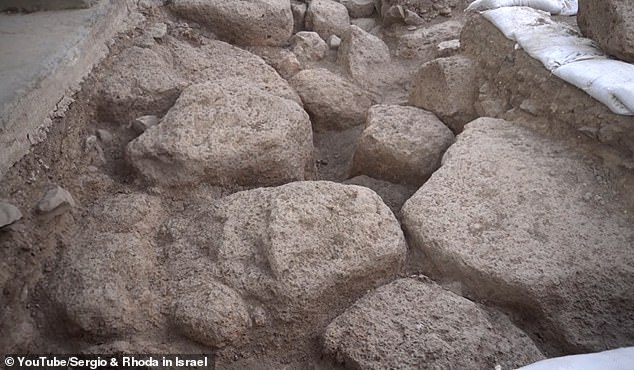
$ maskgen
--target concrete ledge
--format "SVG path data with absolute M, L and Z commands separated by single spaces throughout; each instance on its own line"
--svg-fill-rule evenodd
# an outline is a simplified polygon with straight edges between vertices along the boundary
M 51 116 L 54 112 L 63 112 L 72 101 L 69 97 L 77 91 L 82 80 L 108 52 L 108 44 L 118 32 L 124 31 L 133 25 L 131 15 L 136 9 L 136 0 L 101 0 L 89 9 L 46 12 L 27 14 L 0 14 L 0 105 L 0 180 L 12 165 L 26 155 L 32 145 L 45 139 L 48 129 L 52 123 Z

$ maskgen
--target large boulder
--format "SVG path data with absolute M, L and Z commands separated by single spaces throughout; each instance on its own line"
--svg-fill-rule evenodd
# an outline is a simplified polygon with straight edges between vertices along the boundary
M 454 135 L 434 114 L 414 107 L 387 105 L 375 105 L 369 109 L 366 127 L 362 134 L 354 156 L 353 167 L 353 174 L 362 174 L 396 183 L 402 183 L 416 185 L 422 185 L 440 165 L 441 158 L 445 151 L 454 141 Z
M 586 36 L 594 40 L 607 53 L 629 62 L 634 62 L 634 10 L 630 0 L 580 0 L 577 16 L 577 22 L 582 33 Z
M 126 124 L 131 120 L 142 115 L 153 114 L 162 114 L 175 102 L 181 91 L 188 83 L 178 75 L 174 69 L 172 60 L 166 55 L 147 48 L 142 48 L 134 46 L 124 50 L 113 60 L 108 74 L 104 75 L 98 86 L 98 90 L 100 97 L 98 103 L 100 112 L 104 119 L 118 121 Z
M 634 239 L 634 222 L 620 195 L 614 191 L 613 180 L 588 158 L 583 158 L 572 149 L 538 135 L 525 128 L 499 119 L 481 118 L 470 123 L 445 155 L 443 165 L 402 208 L 401 216 L 412 252 L 412 264 L 441 281 L 458 282 L 467 294 L 497 304 L 514 313 L 535 336 L 543 338 L 547 346 L 568 352 L 597 350 L 634 345 L 634 317 L 630 314 L 634 301 L 634 257 L 631 252 Z
M 300 96 L 306 109 L 310 115 L 314 130 L 321 131 L 332 129 L 340 130 L 364 124 L 366 113 L 372 104 L 371 98 L 362 90 L 351 82 L 325 69 L 308 69 L 298 73 L 288 81 Z
M 324 334 L 324 351 L 352 368 L 373 370 L 390 369 L 494 369 L 500 366 L 505 369 L 516 368 L 544 358 L 542 354 L 528 336 L 512 324 L 506 316 L 489 310 L 471 301 L 444 289 L 430 281 L 409 278 L 397 280 L 368 293 L 329 325 Z
M 281 334 L 286 337 L 299 327 L 310 331 L 332 319 L 332 308 L 340 308 L 358 295 L 396 276 L 404 263 L 406 249 L 404 237 L 397 220 L 389 209 L 374 192 L 365 188 L 328 182 L 295 182 L 278 187 L 260 188 L 236 193 L 212 203 L 202 203 L 193 209 L 169 221 L 164 228 L 171 243 L 168 248 L 169 268 L 178 284 L 174 288 L 180 292 L 187 286 L 200 286 L 200 296 L 196 292 L 197 307 L 205 307 L 201 302 L 210 301 L 207 281 L 220 280 L 246 300 L 253 324 L 252 331 L 277 331 L 275 335 L 269 335 L 267 340 L 273 340 Z M 232 292 L 225 292 L 221 298 L 233 303 L 222 310 L 223 305 L 215 303 L 212 314 L 200 309 L 201 320 L 218 324 L 226 321 L 243 328 L 245 322 L 234 313 L 227 313 L 228 307 L 240 307 L 239 301 Z M 192 313 L 186 313 L 190 329 L 196 321 Z M 192 279 L 201 283 L 192 284 Z M 287 324 L 281 326 L 279 320 Z
M 308 114 L 295 102 L 267 93 L 243 78 L 231 78 L 213 82 L 193 85 L 185 90 L 176 103 L 159 124 L 150 128 L 128 145 L 127 153 L 130 161 L 139 172 L 153 182 L 170 186 L 191 185 L 202 182 L 217 185 L 232 185 L 257 186 L 278 185 L 286 182 L 305 179 L 312 169 L 313 151 L 311 126 Z
M 292 34 L 294 22 L 290 0 L 253 0 L 249 1 L 233 0 L 173 0 L 171 4 L 171 9 L 180 16 L 197 22 L 205 26 L 221 38 L 229 42 L 242 45 L 262 45 L 281 46 L 287 43 Z
M 417 73 L 413 82 L 409 97 L 409 104 L 433 112 L 456 133 L 460 132 L 466 123 L 476 118 L 477 114 L 474 107 L 477 97 L 478 88 L 476 80 L 476 71 L 475 64 L 470 58 L 458 55 L 445 58 L 439 58 L 424 64 Z
M 259 89 L 284 98 L 291 99 L 301 104 L 300 98 L 280 75 L 260 57 L 250 52 L 221 41 L 204 39 L 204 44 L 195 47 L 189 43 L 181 41 L 171 37 L 166 37 L 166 44 L 174 57 L 174 65 L 181 75 L 193 83 L 200 83 L 234 77 L 249 79 L 251 85 L 256 85 Z
M 354 80 L 361 82 L 367 80 L 374 70 L 379 66 L 390 62 L 390 51 L 386 44 L 379 38 L 369 33 L 354 25 L 350 25 L 344 33 L 338 51 L 337 62 L 342 65 Z
M 341 37 L 350 24 L 350 20 L 348 12 L 345 6 L 337 2 L 330 0 L 312 0 L 308 7 L 305 20 L 307 29 L 318 33 L 324 40 L 328 40 L 329 36 L 335 35 Z

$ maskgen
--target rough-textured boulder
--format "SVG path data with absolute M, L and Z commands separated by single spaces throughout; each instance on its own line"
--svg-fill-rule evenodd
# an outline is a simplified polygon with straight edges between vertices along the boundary
M 221 38 L 232 43 L 243 45 L 285 45 L 292 34 L 294 22 L 290 0 L 253 0 L 249 1 L 233 0 L 173 0 L 171 4 L 171 9 L 182 17 L 195 21 L 205 26 Z
M 454 39 L 458 39 L 463 26 L 463 22 L 451 20 L 415 30 L 416 31 L 400 34 L 397 38 L 397 43 L 395 51 L 395 55 L 405 58 L 416 58 L 429 60 L 435 56 L 437 46 L 442 42 Z
M 580 0 L 577 17 L 577 21 L 580 29 L 584 35 L 596 41 L 601 48 L 608 53 L 628 62 L 634 62 L 634 9 L 630 0 Z
M 324 351 L 352 368 L 367 369 L 494 369 L 499 365 L 504 369 L 516 368 L 544 358 L 542 354 L 528 336 L 512 324 L 508 318 L 501 314 L 489 311 L 471 301 L 446 290 L 431 282 L 412 279 L 400 279 L 367 294 L 329 325 L 324 334 Z
M 301 104 L 301 100 L 284 79 L 269 65 L 259 56 L 221 41 L 207 39 L 203 45 L 197 47 L 168 36 L 167 45 L 173 54 L 175 66 L 184 77 L 195 83 L 200 83 L 234 77 L 249 79 L 251 84 L 274 95 L 293 100 Z
M 409 104 L 431 111 L 435 114 L 456 133 L 462 131 L 463 125 L 477 117 L 474 105 L 476 101 L 478 89 L 476 82 L 476 72 L 475 63 L 469 58 L 462 56 L 454 56 L 446 58 L 439 58 L 424 64 L 417 73 L 410 92 Z
M 295 102 L 272 95 L 250 84 L 247 79 L 234 78 L 190 86 L 186 89 L 175 104 L 157 126 L 152 127 L 128 145 L 128 157 L 136 169 L 153 182 L 171 186 L 204 182 L 216 185 L 238 184 L 248 186 L 278 185 L 286 182 L 305 179 L 312 166 L 312 134 L 308 114 Z
M 306 15 L 306 29 L 317 32 L 324 40 L 328 40 L 329 36 L 335 35 L 341 37 L 350 24 L 350 20 L 346 6 L 331 0 L 314 0 L 310 2 Z
M 324 58 L 329 48 L 325 41 L 315 32 L 303 31 L 295 34 L 291 39 L 291 50 L 301 62 L 312 61 L 316 61 Z
M 158 297 L 151 291 L 151 281 L 161 281 L 157 273 L 155 252 L 149 242 L 134 233 L 114 233 L 87 235 L 64 249 L 58 266 L 53 277 L 49 293 L 56 306 L 60 308 L 69 322 L 69 330 L 88 333 L 95 338 L 103 338 L 129 335 L 147 330 L 157 325 L 160 319 Z
M 159 114 L 164 112 L 172 105 L 179 95 L 181 91 L 188 83 L 178 76 L 174 70 L 171 61 L 162 54 L 158 53 L 151 49 L 135 47 L 123 50 L 113 61 L 109 73 L 105 75 L 98 87 L 100 95 L 99 106 L 100 113 L 105 119 L 118 121 L 122 123 L 126 123 L 139 116 L 146 114 Z
M 374 13 L 375 7 L 375 0 L 336 0 L 340 3 L 344 5 L 347 9 L 350 17 L 357 18 L 369 17 Z
M 240 296 L 237 292 L 222 283 L 211 281 L 200 284 L 192 284 L 184 293 L 180 293 L 174 300 L 173 317 L 176 325 L 185 335 L 194 340 L 212 347 L 217 348 L 234 343 L 239 340 L 242 335 L 251 328 L 251 319 L 246 302 Z
M 379 38 L 369 33 L 354 25 L 350 25 L 343 35 L 341 43 L 338 50 L 337 62 L 342 65 L 347 72 L 356 80 L 361 82 L 367 80 L 370 73 L 377 67 L 390 61 L 390 51 L 386 44 Z
M 419 187 L 392 183 L 387 181 L 382 180 L 369 177 L 364 175 L 359 175 L 344 181 L 345 184 L 364 186 L 376 192 L 393 212 L 397 215 L 406 200 L 410 198 Z
M 405 183 L 415 185 L 422 185 L 440 165 L 441 158 L 446 149 L 454 142 L 454 135 L 434 114 L 414 107 L 387 105 L 374 105 L 368 112 L 366 127 L 362 134 L 354 156 L 353 167 L 353 174 L 362 174 L 396 183 Z
M 630 314 L 634 301 L 634 257 L 631 252 L 634 239 L 634 223 L 619 194 L 614 191 L 613 180 L 589 159 L 581 158 L 574 150 L 540 136 L 520 126 L 499 119 L 481 118 L 470 123 L 445 155 L 443 165 L 402 208 L 402 218 L 414 261 L 426 273 L 440 280 L 460 282 L 466 293 L 497 304 L 515 313 L 525 324 L 525 328 L 560 350 L 571 352 L 597 350 L 634 344 L 634 317 Z
M 313 328 L 327 324 L 329 310 L 340 306 L 367 289 L 373 288 L 398 274 L 404 262 L 406 246 L 398 221 L 377 194 L 366 188 L 329 182 L 295 182 L 278 187 L 257 189 L 235 193 L 210 205 L 202 204 L 191 212 L 170 220 L 165 227 L 166 234 L 173 241 L 169 247 L 169 260 L 177 280 L 194 278 L 203 281 L 218 279 L 244 297 L 249 297 L 249 309 L 254 325 L 252 330 L 277 330 L 288 336 L 295 325 Z M 271 322 L 280 320 L 293 325 L 271 327 Z M 231 314 L 223 311 L 219 313 L 221 321 Z M 178 291 L 183 286 L 193 286 L 190 282 L 178 284 Z M 231 317 L 232 325 L 242 321 Z
M 311 69 L 298 72 L 289 82 L 300 96 L 306 109 L 310 115 L 314 130 L 321 131 L 331 129 L 340 130 L 363 124 L 365 120 L 366 113 L 372 104 L 370 97 L 361 89 L 349 81 L 325 69 Z

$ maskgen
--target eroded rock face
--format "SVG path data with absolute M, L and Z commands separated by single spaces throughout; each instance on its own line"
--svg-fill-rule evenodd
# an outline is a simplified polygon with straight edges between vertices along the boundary
M 174 103 L 181 91 L 188 83 L 177 74 L 173 67 L 172 61 L 165 57 L 164 53 L 160 54 L 151 49 L 134 46 L 123 51 L 113 60 L 112 73 L 108 73 L 102 80 L 99 89 L 100 94 L 99 109 L 105 119 L 110 119 L 126 124 L 136 117 L 148 114 L 160 114 L 167 110 Z
M 312 133 L 308 115 L 297 103 L 265 92 L 241 78 L 231 78 L 213 82 L 194 85 L 185 90 L 176 103 L 157 126 L 152 127 L 128 145 L 127 153 L 131 162 L 137 170 L 152 182 L 170 186 L 191 185 L 203 182 L 216 185 L 237 184 L 247 186 L 259 186 L 276 185 L 295 180 L 304 180 L 312 168 Z
M 311 69 L 298 72 L 289 82 L 300 96 L 306 109 L 311 116 L 312 123 L 315 130 L 320 131 L 331 129 L 340 130 L 360 125 L 364 123 L 366 113 L 372 104 L 370 97 L 361 89 L 349 81 L 325 69 Z
M 330 0 L 314 0 L 309 3 L 306 15 L 306 28 L 319 34 L 324 40 L 328 40 L 329 36 L 335 35 L 341 37 L 350 24 L 350 20 L 348 12 L 345 6 L 337 2 Z
M 626 0 L 580 0 L 577 21 L 580 29 L 585 36 L 594 40 L 605 52 L 625 61 L 634 62 L 634 10 L 630 1 Z
M 232 43 L 243 45 L 261 45 L 282 46 L 287 43 L 292 34 L 294 21 L 290 0 L 255 0 L 247 2 L 238 0 L 176 0 L 171 2 L 171 9 L 184 18 L 193 20 L 205 26 L 221 38 Z
M 572 351 L 589 351 L 633 345 L 634 321 L 630 313 L 633 303 L 634 289 L 630 283 L 634 277 L 631 247 L 634 240 L 634 222 L 607 174 L 603 174 L 591 161 L 582 159 L 571 149 L 537 135 L 524 128 L 499 119 L 481 118 L 469 124 L 453 146 L 446 152 L 443 165 L 402 208 L 402 218 L 414 259 L 423 271 L 443 281 L 457 281 L 470 294 L 507 308 L 524 319 L 526 326 L 556 348 Z
M 516 327 L 502 314 L 487 310 L 471 301 L 446 290 L 430 281 L 411 279 L 400 279 L 370 292 L 330 324 L 324 334 L 324 351 L 353 368 L 370 369 L 409 369 L 418 368 L 441 369 L 464 368 L 493 369 L 497 366 L 504 368 L 516 368 L 544 358 L 542 354 L 528 336 Z
M 445 151 L 454 141 L 454 134 L 432 113 L 413 107 L 389 105 L 374 105 L 368 112 L 368 117 L 366 127 L 362 134 L 354 156 L 353 167 L 353 174 L 362 174 L 396 183 L 403 183 L 415 185 L 421 185 L 440 165 L 442 155 Z
M 464 124 L 476 118 L 477 114 L 474 106 L 477 96 L 476 69 L 473 60 L 464 56 L 459 55 L 445 58 L 439 58 L 424 64 L 417 73 L 413 83 L 409 98 L 409 104 L 433 112 L 456 133 L 461 132 Z

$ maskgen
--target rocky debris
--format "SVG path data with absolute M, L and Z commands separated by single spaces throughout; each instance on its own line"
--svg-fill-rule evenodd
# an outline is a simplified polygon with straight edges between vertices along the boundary
M 187 83 L 175 73 L 171 61 L 166 60 L 164 55 L 150 49 L 134 46 L 122 51 L 114 60 L 109 73 L 104 76 L 99 87 L 100 94 L 99 105 L 99 111 L 105 120 L 113 120 L 125 124 L 135 117 L 146 114 L 156 114 L 167 110 L 174 102 Z
M 376 192 L 382 199 L 387 206 L 392 210 L 394 214 L 398 214 L 402 206 L 414 193 L 418 188 L 418 187 L 392 183 L 387 181 L 377 179 L 363 175 L 360 175 L 344 181 L 345 184 L 356 185 L 366 187 Z
M 376 0 L 378 12 L 382 19 L 385 26 L 395 23 L 404 23 L 406 18 L 406 13 L 412 13 L 426 21 L 431 21 L 439 15 L 447 17 L 450 17 L 452 13 L 451 6 L 456 4 L 458 1 L 446 0 Z
M 439 58 L 426 63 L 419 69 L 413 82 L 409 97 L 409 104 L 433 112 L 456 133 L 462 131 L 463 125 L 477 117 L 474 106 L 477 96 L 476 68 L 474 62 L 468 57 L 459 55 L 446 58 Z
M 160 281 L 156 271 L 156 260 L 152 246 L 136 233 L 97 233 L 93 235 L 84 235 L 81 239 L 62 249 L 62 256 L 53 276 L 48 291 L 53 302 L 63 313 L 69 332 L 88 334 L 94 338 L 108 338 L 128 336 L 148 329 L 158 324 L 160 318 L 157 298 L 150 288 L 150 281 Z
M 212 281 L 190 287 L 187 292 L 179 294 L 174 301 L 173 318 L 175 325 L 188 337 L 198 342 L 214 348 L 220 348 L 230 344 L 235 344 L 251 327 L 251 318 L 246 303 L 235 290 L 219 282 Z
M 368 110 L 366 127 L 361 136 L 354 157 L 352 174 L 364 174 L 375 178 L 389 181 L 395 183 L 404 183 L 414 185 L 422 185 L 440 165 L 441 158 L 445 151 L 454 141 L 454 134 L 432 113 L 413 107 L 390 105 L 375 105 Z
M 108 144 L 112 142 L 114 138 L 111 132 L 105 129 L 97 129 L 95 132 L 97 137 L 99 141 L 105 144 Z
M 362 18 L 371 16 L 374 12 L 375 8 L 375 0 L 336 0 L 345 6 L 348 11 L 349 16 L 353 18 Z
M 632 117 L 613 114 L 607 107 L 576 87 L 552 75 L 540 62 L 534 59 L 521 49 L 516 50 L 514 42 L 508 39 L 494 26 L 477 13 L 468 19 L 461 35 L 461 44 L 464 54 L 476 62 L 478 85 L 485 88 L 480 91 L 487 114 L 510 119 L 550 136 L 572 138 L 582 135 L 607 145 L 621 152 L 623 157 L 630 158 L 634 150 L 634 130 L 632 130 Z M 524 108 L 530 108 L 530 116 L 526 119 L 521 104 L 530 99 L 530 104 L 524 104 Z
M 331 35 L 328 39 L 327 42 L 330 48 L 333 49 L 338 49 L 342 41 L 339 37 L 335 35 Z
M 291 39 L 291 50 L 297 57 L 300 62 L 320 60 L 324 58 L 329 47 L 323 39 L 315 32 L 303 31 L 295 34 Z
M 307 10 L 308 5 L 307 4 L 295 1 L 291 1 L 291 8 L 293 16 L 294 21 L 294 25 L 293 34 L 304 30 L 305 26 L 305 18 Z
M 0 201 L 0 228 L 10 225 L 22 219 L 23 215 L 18 208 L 11 204 L 6 202 Z
M 221 41 L 205 39 L 203 44 L 197 47 L 185 42 L 168 37 L 167 44 L 173 54 L 176 66 L 187 79 L 195 83 L 203 83 L 209 81 L 216 81 L 226 78 L 241 78 L 248 79 L 251 85 L 255 85 L 260 89 L 283 98 L 290 99 L 301 105 L 301 99 L 278 73 L 261 58 L 254 54 Z
M 131 127 L 136 133 L 140 134 L 146 131 L 150 128 L 159 124 L 160 119 L 154 115 L 146 115 L 144 116 L 138 117 L 131 122 Z
M 208 205 L 203 204 L 196 210 L 169 220 L 165 227 L 165 234 L 173 242 L 168 246 L 171 269 L 185 279 L 220 279 L 244 298 L 249 297 L 249 308 L 254 326 L 250 330 L 274 330 L 278 334 L 265 336 L 269 341 L 280 335 L 289 336 L 298 325 L 308 331 L 323 325 L 333 318 L 331 310 L 348 302 L 362 292 L 377 286 L 397 275 L 403 265 L 406 251 L 405 240 L 397 220 L 377 194 L 366 188 L 321 181 L 293 182 L 273 188 L 259 188 L 232 194 Z M 235 318 L 225 309 L 210 313 L 219 317 L 207 319 L 205 310 L 196 311 L 207 321 L 217 319 L 244 329 L 242 316 Z M 237 297 L 222 293 L 239 306 Z M 273 322 L 284 322 L 282 326 L 271 327 Z M 189 280 L 179 285 L 193 286 Z M 198 289 L 203 296 L 205 289 Z
M 54 213 L 64 212 L 74 207 L 75 207 L 75 202 L 71 194 L 63 188 L 57 185 L 56 185 L 45 192 L 43 196 L 36 206 L 36 210 L 42 214 L 55 212 Z
M 154 46 L 157 40 L 161 40 L 167 35 L 168 27 L 166 23 L 160 22 L 156 22 L 149 25 L 143 30 L 143 36 L 139 38 L 138 45 L 142 47 L 150 47 Z
M 376 19 L 374 18 L 357 18 L 351 20 L 351 24 L 356 26 L 362 29 L 367 32 L 369 32 L 373 30 L 377 25 Z
M 202 183 L 217 185 L 271 186 L 298 180 L 304 180 L 312 168 L 313 152 L 311 127 L 308 114 L 294 101 L 278 97 L 260 89 L 243 78 L 234 78 L 189 86 L 157 126 L 152 127 L 128 145 L 127 152 L 130 161 L 137 170 L 152 182 L 169 186 L 192 185 Z
M 106 163 L 106 160 L 103 149 L 99 143 L 98 137 L 95 135 L 89 135 L 84 142 L 84 152 L 90 164 L 95 165 L 100 165 Z
M 598 176 L 591 161 L 583 160 L 572 149 L 538 135 L 527 129 L 500 119 L 481 118 L 470 123 L 445 155 L 443 165 L 402 208 L 401 215 L 414 262 L 424 273 L 441 281 L 459 282 L 467 294 L 503 307 L 513 312 L 528 330 L 545 341 L 546 345 L 568 352 L 581 352 L 634 344 L 634 319 L 630 313 L 634 303 L 632 243 L 634 239 L 634 222 L 607 176 Z M 588 201 L 583 198 L 588 193 L 599 196 Z
M 444 41 L 439 43 L 436 47 L 436 51 L 435 58 L 443 58 L 455 55 L 455 54 L 459 53 L 460 49 L 460 39 L 454 39 L 452 40 Z
M 382 20 L 385 27 L 389 26 L 393 24 L 403 23 L 406 15 L 405 10 L 401 5 L 392 5 L 388 6 L 381 11 Z
M 350 24 L 350 19 L 346 7 L 340 3 L 330 0 L 312 0 L 308 7 L 306 15 L 306 29 L 317 32 L 324 40 L 328 40 L 331 35 L 335 35 L 341 37 Z
M 498 368 L 511 369 L 543 359 L 543 355 L 527 335 L 513 325 L 509 319 L 502 314 L 490 311 L 471 301 L 446 290 L 431 281 L 408 278 L 397 280 L 368 293 L 329 325 L 324 334 L 324 351 L 351 368 L 368 369 L 412 369 L 416 368 L 435 369 L 491 369 Z
M 325 69 L 311 69 L 298 72 L 289 82 L 300 96 L 306 109 L 310 115 L 313 127 L 316 131 L 331 130 L 340 130 L 363 124 L 365 120 L 366 111 L 372 106 L 372 101 L 364 91 L 349 81 Z
M 428 27 L 419 28 L 412 32 L 405 33 L 397 37 L 395 54 L 403 58 L 432 59 L 435 55 L 438 45 L 445 41 L 459 38 L 464 24 L 460 21 L 451 20 L 433 25 Z
M 337 62 L 346 70 L 354 80 L 361 82 L 368 80 L 371 73 L 375 68 L 390 61 L 390 51 L 386 44 L 379 38 L 367 32 L 356 26 L 351 25 L 343 35 L 341 44 L 338 50 Z
M 292 34 L 294 21 L 290 0 L 258 0 L 246 2 L 239 0 L 173 0 L 170 7 L 173 11 L 184 18 L 197 22 L 205 26 L 220 38 L 231 43 L 242 45 L 260 45 L 283 46 L 287 43 Z
M 139 233 L 142 235 L 152 234 L 162 224 L 166 214 L 166 210 L 162 207 L 160 198 L 142 193 L 131 193 L 129 194 L 118 194 L 100 199 L 91 207 L 90 214 L 87 220 L 90 230 L 102 233 L 114 232 L 119 233 Z
M 586 36 L 594 40 L 605 52 L 625 61 L 634 62 L 634 10 L 630 1 L 626 0 L 580 0 L 577 16 L 578 25 L 582 33 Z

